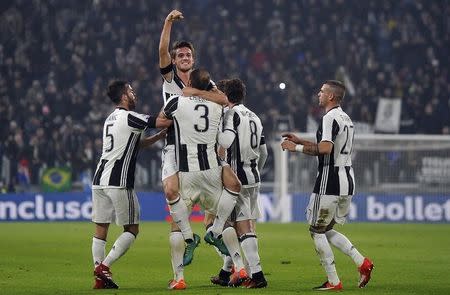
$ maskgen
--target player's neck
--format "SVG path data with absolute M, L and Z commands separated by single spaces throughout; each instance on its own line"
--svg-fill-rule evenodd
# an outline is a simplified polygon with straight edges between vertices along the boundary
M 130 109 L 128 105 L 129 104 L 121 103 L 119 104 L 118 105 L 117 103 L 116 108 L 126 109 L 125 110 L 129 111 Z
M 184 72 L 177 69 L 177 73 L 178 77 L 182 80 L 183 84 L 187 86 L 189 81 L 189 77 L 190 73 L 192 70 L 191 70 Z
M 325 113 L 326 113 L 332 109 L 336 108 L 340 106 L 340 104 L 332 103 L 334 104 L 331 104 L 325 107 Z

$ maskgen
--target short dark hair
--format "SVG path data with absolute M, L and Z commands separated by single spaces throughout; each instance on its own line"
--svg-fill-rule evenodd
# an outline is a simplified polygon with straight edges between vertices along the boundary
M 230 80 L 228 79 L 223 79 L 221 80 L 216 83 L 217 89 L 218 89 L 223 92 L 225 93 L 226 91 L 226 83 Z
M 210 75 L 208 71 L 204 69 L 194 69 L 190 74 L 190 82 L 192 87 L 201 90 L 207 90 L 210 83 Z
M 335 95 L 338 100 L 338 101 L 342 101 L 345 95 L 346 89 L 345 85 L 341 81 L 335 80 L 328 80 L 323 84 L 325 84 L 331 87 L 331 89 Z
M 122 95 L 126 93 L 127 89 L 128 82 L 119 80 L 116 80 L 109 84 L 107 94 L 110 99 L 116 104 L 119 104 L 121 100 Z
M 225 93 L 228 98 L 229 102 L 234 103 L 241 103 L 244 101 L 246 94 L 246 87 L 242 80 L 238 79 L 239 78 L 235 78 L 233 79 L 227 80 L 224 93 Z
M 171 58 L 174 59 L 176 54 L 176 51 L 177 49 L 185 47 L 190 49 L 192 53 L 192 56 L 195 56 L 195 52 L 194 47 L 192 43 L 187 41 L 178 41 L 174 43 L 171 50 Z

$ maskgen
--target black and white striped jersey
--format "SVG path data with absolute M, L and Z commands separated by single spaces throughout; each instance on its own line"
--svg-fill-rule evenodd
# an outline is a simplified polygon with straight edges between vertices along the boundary
M 199 97 L 193 97 L 175 96 L 169 100 L 164 109 L 164 113 L 169 119 L 173 119 L 173 123 L 175 128 L 176 150 L 177 163 L 181 172 L 202 171 L 221 166 L 216 151 L 216 142 L 222 115 L 222 106 Z
M 163 77 L 162 95 L 163 95 L 164 105 L 165 106 L 170 98 L 174 96 L 178 96 L 183 94 L 182 89 L 186 86 L 181 79 L 177 74 L 174 66 L 172 65 L 171 65 L 173 76 L 172 80 L 170 82 L 168 81 Z
M 182 90 L 185 86 L 183 82 L 176 72 L 175 67 L 171 64 L 173 75 L 173 79 L 169 82 L 163 77 L 162 93 L 163 97 L 164 105 L 165 106 L 171 97 L 183 95 Z M 168 145 L 175 144 L 175 133 L 173 125 L 168 128 L 166 138 L 166 144 Z
M 224 117 L 224 132 L 226 129 L 235 133 L 235 138 L 233 144 L 227 149 L 227 161 L 240 180 L 243 186 L 253 186 L 260 182 L 260 173 L 258 167 L 258 162 L 260 155 L 260 145 L 265 144 L 265 139 L 263 131 L 263 127 L 261 121 L 257 115 L 242 104 L 237 104 L 227 111 Z
M 355 183 L 352 165 L 352 156 L 354 132 L 354 126 L 352 121 L 348 115 L 343 111 L 341 107 L 337 106 L 326 113 L 323 117 L 316 134 L 317 142 L 326 141 L 333 142 L 333 147 L 330 155 L 318 155 L 318 174 L 313 192 L 322 195 L 353 195 L 355 191 Z
M 102 155 L 97 167 L 93 180 L 93 189 L 100 188 L 134 188 L 134 184 L 136 161 L 141 136 L 146 127 L 154 128 L 154 122 L 149 122 L 150 116 L 141 114 L 121 108 L 116 108 L 108 117 L 104 123 L 103 134 L 103 144 Z

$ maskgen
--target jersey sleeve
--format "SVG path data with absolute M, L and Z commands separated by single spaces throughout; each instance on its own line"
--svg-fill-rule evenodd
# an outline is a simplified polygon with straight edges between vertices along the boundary
M 179 96 L 175 96 L 171 98 L 170 98 L 168 102 L 166 104 L 163 111 L 164 114 L 167 118 L 172 120 L 173 119 L 173 115 L 175 114 L 178 107 Z
M 323 129 L 322 136 L 322 140 L 320 141 L 328 141 L 334 143 L 335 139 L 339 132 L 339 126 L 337 122 L 333 117 L 333 116 L 326 114 L 322 119 L 322 131 Z
M 265 140 L 265 136 L 263 131 L 261 134 L 260 145 L 261 146 L 266 144 Z
M 151 127 L 152 117 L 148 115 L 141 114 L 134 112 L 129 112 L 127 118 L 127 123 L 129 127 L 135 131 L 141 131 L 148 127 Z
M 171 62 L 170 64 L 163 68 L 160 68 L 160 72 L 162 76 L 163 76 L 173 71 L 173 65 Z
M 238 124 L 235 126 L 234 122 L 236 121 L 234 120 L 239 120 L 239 117 L 233 109 L 229 109 L 225 112 L 223 122 L 223 131 L 227 131 L 226 130 L 236 133 Z M 236 116 L 237 118 L 237 119 L 235 118 Z

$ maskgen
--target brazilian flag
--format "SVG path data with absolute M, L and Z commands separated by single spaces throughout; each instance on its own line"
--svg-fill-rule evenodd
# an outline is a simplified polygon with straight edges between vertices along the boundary
M 71 188 L 71 179 L 72 175 L 70 169 L 65 167 L 54 167 L 45 169 L 41 179 L 41 185 L 44 192 L 58 192 L 69 191 Z

